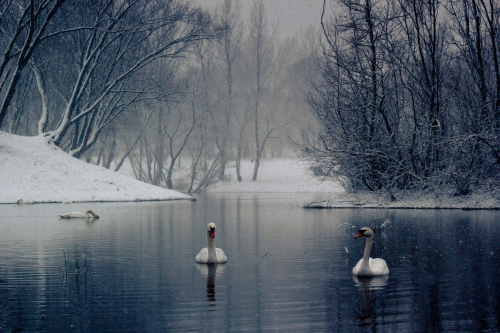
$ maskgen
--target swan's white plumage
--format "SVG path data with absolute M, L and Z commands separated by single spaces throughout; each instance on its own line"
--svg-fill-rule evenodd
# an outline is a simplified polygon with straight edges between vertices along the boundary
M 206 264 L 210 264 L 227 263 L 227 257 L 222 249 L 215 247 L 215 224 L 210 222 L 207 226 L 207 247 L 203 248 L 198 254 L 195 259 L 197 263 Z
M 362 269 L 362 265 L 363 259 L 360 259 L 359 261 L 353 269 L 353 275 L 360 276 L 376 276 L 385 275 L 389 274 L 389 270 L 387 264 L 385 260 L 380 258 L 369 258 L 369 270 L 365 269 Z
M 96 213 L 89 209 L 85 213 L 79 212 L 72 212 L 58 215 L 62 218 L 89 218 L 91 214 L 94 218 L 99 218 L 99 217 Z
M 20 199 L 15 203 L 19 204 L 23 205 L 23 204 L 25 205 L 30 204 L 34 204 L 34 202 L 32 201 L 25 201 L 22 199 Z
M 364 227 L 360 230 L 358 234 L 355 238 L 361 237 L 362 236 L 366 237 L 366 243 L 363 257 L 356 265 L 353 269 L 353 275 L 367 277 L 380 276 L 389 274 L 389 269 L 385 260 L 380 258 L 376 258 L 374 259 L 369 257 L 371 249 L 373 242 L 373 231 L 369 228 Z
M 196 262 L 199 263 L 207 264 L 209 260 L 208 250 L 207 246 L 201 250 L 200 251 L 196 257 Z M 222 249 L 218 248 L 216 248 L 216 256 L 217 262 L 215 263 L 226 263 L 227 261 L 227 257 Z

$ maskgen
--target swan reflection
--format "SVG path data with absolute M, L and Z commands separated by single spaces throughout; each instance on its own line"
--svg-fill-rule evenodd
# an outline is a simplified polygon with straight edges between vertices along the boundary
M 370 298 L 370 290 L 383 290 L 388 281 L 389 277 L 387 274 L 383 276 L 375 277 L 363 277 L 353 276 L 353 280 L 357 286 L 362 290 L 363 299 L 365 303 L 365 308 L 363 312 L 358 317 L 358 326 L 369 326 L 372 324 L 373 316 L 373 309 Z
M 209 306 L 215 306 L 215 281 L 217 276 L 221 276 L 225 269 L 225 265 L 211 264 L 197 264 L 198 269 L 202 275 L 207 276 L 207 301 L 209 302 Z
M 93 225 L 97 220 L 97 219 L 92 217 L 89 217 L 85 218 L 85 221 L 87 225 Z

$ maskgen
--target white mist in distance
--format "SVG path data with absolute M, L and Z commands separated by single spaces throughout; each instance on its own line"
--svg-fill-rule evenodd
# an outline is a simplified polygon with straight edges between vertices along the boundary
M 311 25 L 319 30 L 323 1 L 321 0 L 262 0 L 269 20 L 273 26 L 277 24 L 280 37 L 290 37 L 299 36 L 301 31 Z M 215 8 L 218 4 L 222 4 L 224 0 L 194 0 L 193 3 L 208 9 Z M 242 21 L 248 22 L 252 6 L 254 1 L 241 1 L 242 7 Z

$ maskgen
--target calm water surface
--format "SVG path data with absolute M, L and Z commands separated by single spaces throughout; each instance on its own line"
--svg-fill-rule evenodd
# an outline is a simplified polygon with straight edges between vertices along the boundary
M 211 194 L 202 196 L 196 201 L 129 203 L 56 204 L 21 206 L 0 204 L 0 332 L 27 331 L 64 332 L 259 331 L 308 332 L 457 332 L 500 331 L 500 211 L 343 209 L 337 210 L 303 210 L 299 205 L 319 197 L 301 194 Z M 384 257 L 390 269 L 389 277 L 364 280 L 354 279 L 350 271 L 363 254 L 364 239 L 352 239 L 356 232 L 340 227 L 344 222 L 358 227 L 380 225 L 387 219 L 392 222 L 385 232 L 377 232 L 372 257 Z M 196 264 L 194 258 L 205 243 L 206 224 L 211 221 L 217 224 L 216 245 L 224 250 L 229 260 L 226 265 L 210 266 Z M 56 214 L 72 211 L 83 211 L 91 206 L 102 218 L 96 220 L 62 220 Z

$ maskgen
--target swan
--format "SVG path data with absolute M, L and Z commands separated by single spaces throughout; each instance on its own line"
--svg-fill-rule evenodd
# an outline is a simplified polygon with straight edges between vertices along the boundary
M 365 277 L 369 277 L 385 275 L 389 274 L 389 270 L 385 260 L 380 258 L 372 259 L 374 258 L 369 258 L 374 236 L 373 231 L 369 228 L 365 227 L 360 229 L 358 233 L 355 238 L 363 237 L 362 236 L 366 237 L 366 244 L 363 257 L 356 265 L 353 269 L 353 275 L 358 276 Z
M 227 263 L 227 258 L 223 250 L 215 247 L 215 231 L 216 227 L 214 223 L 209 223 L 207 226 L 207 246 L 200 251 L 196 257 L 196 263 L 208 264 Z
M 86 213 L 76 212 L 72 212 L 64 214 L 60 214 L 58 215 L 62 218 L 89 218 L 91 214 L 94 218 L 99 218 L 99 217 L 95 212 L 90 209 L 85 212 Z
M 25 201 L 22 199 L 20 199 L 15 203 L 20 204 L 34 204 L 34 202 L 32 201 Z

